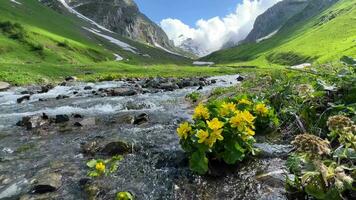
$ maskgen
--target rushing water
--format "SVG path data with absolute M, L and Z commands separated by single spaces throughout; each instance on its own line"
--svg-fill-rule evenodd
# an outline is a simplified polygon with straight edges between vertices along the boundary
M 81 144 L 96 140 L 101 142 L 120 141 L 125 141 L 133 146 L 133 152 L 124 156 L 124 160 L 120 163 L 119 170 L 110 176 L 92 180 L 91 184 L 99 188 L 100 192 L 96 195 L 96 199 L 114 199 L 115 193 L 119 191 L 130 191 L 139 199 L 285 199 L 283 168 L 285 162 L 283 157 L 288 150 L 288 146 L 268 144 L 259 144 L 267 152 L 261 157 L 254 159 L 250 159 L 238 166 L 232 167 L 225 173 L 220 172 L 217 166 L 217 176 L 199 176 L 189 171 L 186 157 L 179 145 L 175 131 L 177 124 L 184 120 L 189 120 L 192 113 L 192 107 L 185 99 L 186 94 L 196 91 L 197 87 L 186 88 L 168 92 L 149 93 L 126 97 L 100 97 L 93 95 L 92 91 L 101 88 L 129 87 L 130 83 L 118 81 L 95 83 L 74 83 L 69 86 L 58 86 L 46 93 L 32 95 L 30 100 L 21 104 L 16 102 L 26 88 L 13 88 L 4 92 L 0 92 L 0 199 L 7 197 L 11 199 L 31 197 L 35 199 L 45 198 L 54 199 L 88 199 L 88 192 L 80 187 L 87 174 L 86 162 L 93 157 L 81 154 Z M 34 115 L 44 113 L 51 117 L 60 114 L 80 114 L 87 118 L 95 117 L 97 125 L 88 127 L 74 127 L 72 120 L 64 125 L 52 126 L 43 132 L 26 131 L 24 127 L 19 127 L 15 125 L 22 117 Z M 39 171 L 45 171 L 58 173 L 62 175 L 60 187 L 54 192 L 38 195 L 28 194 L 31 189 L 31 182 Z M 212 77 L 218 81 L 210 86 L 204 87 L 200 92 L 207 94 L 214 88 L 231 86 L 239 84 L 234 76 Z M 149 117 L 149 122 L 141 125 L 134 125 L 127 123 L 122 123 L 127 116 L 134 116 L 145 112 Z M 71 98 L 56 100 L 57 95 L 66 95 Z M 92 86 L 93 90 L 84 90 L 85 86 Z M 99 154 L 94 158 L 100 158 Z

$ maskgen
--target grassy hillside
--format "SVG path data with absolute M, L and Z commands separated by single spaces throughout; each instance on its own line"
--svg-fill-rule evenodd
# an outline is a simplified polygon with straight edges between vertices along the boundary
M 129 65 L 145 66 L 154 65 L 163 66 L 168 64 L 181 65 L 191 64 L 191 60 L 183 57 L 171 54 L 163 50 L 147 45 L 129 40 L 113 33 L 102 31 L 101 33 L 126 43 L 135 48 L 137 53 L 130 52 L 104 38 L 94 34 L 84 29 L 85 28 L 99 29 L 92 24 L 79 18 L 73 14 L 68 12 L 59 13 L 39 3 L 38 0 L 17 0 L 20 4 L 15 3 L 8 0 L 0 0 L 0 80 L 8 80 L 14 83 L 30 83 L 29 80 L 34 80 L 41 76 L 47 79 L 57 79 L 52 75 L 60 73 L 62 75 L 73 73 L 80 66 L 86 65 L 97 66 L 101 66 L 100 63 L 116 60 L 114 54 L 120 55 L 125 60 L 117 62 L 112 62 L 114 66 L 111 68 L 118 68 Z M 77 71 L 76 75 L 80 75 L 81 71 Z M 21 80 L 16 79 L 20 77 L 26 78 Z M 92 73 L 96 72 L 94 66 Z
M 213 61 L 220 64 L 243 65 L 254 65 L 268 67 L 278 65 L 290 65 L 299 64 L 304 62 L 323 63 L 338 60 L 344 55 L 356 57 L 356 2 L 353 0 L 340 0 L 339 2 L 306 22 L 289 23 L 286 27 L 281 29 L 276 35 L 271 38 L 258 43 L 253 43 L 241 45 L 236 47 L 216 52 L 202 59 L 202 60 Z

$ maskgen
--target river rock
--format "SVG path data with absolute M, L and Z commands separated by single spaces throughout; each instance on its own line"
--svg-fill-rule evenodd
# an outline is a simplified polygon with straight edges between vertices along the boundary
M 86 86 L 85 85 L 84 90 L 91 90 L 94 89 L 90 86 Z
M 23 96 L 17 99 L 17 103 L 19 103 L 19 104 L 26 100 L 28 100 L 26 101 L 30 100 L 30 95 L 26 95 L 24 96 Z
M 273 158 L 284 157 L 288 157 L 289 153 L 292 151 L 293 147 L 292 145 L 280 145 L 276 144 L 260 143 L 256 143 L 254 146 L 260 150 L 259 156 L 265 158 Z
M 101 149 L 101 153 L 109 156 L 122 155 L 122 154 L 131 153 L 132 151 L 132 149 L 130 145 L 125 142 L 121 141 L 114 141 L 116 142 L 111 142 L 107 144 Z
M 81 144 L 81 152 L 86 155 L 96 155 L 94 154 L 100 150 L 100 146 L 98 141 L 94 140 L 95 141 L 91 141 Z
M 164 83 L 160 84 L 158 88 L 161 89 L 169 91 L 172 91 L 176 89 L 179 89 L 179 86 L 177 84 L 170 82 L 166 83 Z
M 244 77 L 240 76 L 239 75 L 236 79 L 236 80 L 241 82 L 242 81 L 244 80 Z
M 54 88 L 54 86 L 50 84 L 43 86 L 41 86 L 41 91 L 40 89 L 39 93 L 46 93 L 50 90 Z
M 0 91 L 2 91 L 6 90 L 10 88 L 10 84 L 6 82 L 0 82 Z
M 148 114 L 144 113 L 141 114 L 136 116 L 135 116 L 133 124 L 138 125 L 140 125 L 148 122 L 149 121 L 149 117 Z
M 81 120 L 83 121 L 77 122 L 73 125 L 80 127 L 84 127 L 95 126 L 96 124 L 96 120 L 93 116 L 92 118 L 88 118 Z
M 137 94 L 137 91 L 133 89 L 127 88 L 115 88 L 117 89 L 113 89 L 109 91 L 109 95 L 112 96 L 132 96 Z
M 67 115 L 56 115 L 55 119 L 55 123 L 63 123 L 69 121 L 69 116 Z
M 0 199 L 16 199 L 16 196 L 20 195 L 29 185 L 29 181 L 27 179 L 23 179 L 18 181 L 17 181 L 13 183 L 8 186 L 1 189 L 0 190 Z
M 40 194 L 57 191 L 56 190 L 62 185 L 62 175 L 57 173 L 50 173 L 46 174 L 40 175 L 39 176 L 35 178 L 32 190 L 32 193 L 39 194 Z
M 73 76 L 68 76 L 70 77 L 66 77 L 65 80 L 66 81 L 76 81 L 77 79 L 77 77 Z
M 58 95 L 56 98 L 57 100 L 71 98 L 69 96 L 65 95 Z
M 17 123 L 17 125 L 26 127 L 27 130 L 31 130 L 32 129 L 37 128 L 49 123 L 48 119 L 49 118 L 45 116 L 47 115 L 42 115 L 44 116 L 27 116 L 22 118 L 22 120 Z

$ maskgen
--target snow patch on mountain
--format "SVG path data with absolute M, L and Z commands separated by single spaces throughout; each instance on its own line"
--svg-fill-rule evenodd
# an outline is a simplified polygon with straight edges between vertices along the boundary
M 106 39 L 112 43 L 122 48 L 127 51 L 129 51 L 133 53 L 137 54 L 136 49 L 137 48 L 133 47 L 130 45 L 117 39 L 110 36 L 106 35 L 95 29 L 88 28 L 86 27 L 81 27 L 84 29 L 94 34 Z
M 159 48 L 169 53 L 174 55 L 181 56 L 180 54 L 173 52 L 165 48 L 158 44 L 159 43 L 154 42 L 155 47 Z
M 113 32 L 104 27 L 100 25 L 94 21 L 90 19 L 78 12 L 67 4 L 65 0 L 58 0 L 68 11 L 76 15 L 80 18 L 84 20 L 89 22 L 94 25 L 100 29 L 101 29 L 108 32 L 113 33 Z
M 279 29 L 276 30 L 267 35 L 256 40 L 257 44 L 258 43 L 262 41 L 270 38 L 276 34 L 278 33 Z
M 15 0 L 9 0 L 13 3 L 15 3 L 19 5 L 21 5 L 23 4 Z

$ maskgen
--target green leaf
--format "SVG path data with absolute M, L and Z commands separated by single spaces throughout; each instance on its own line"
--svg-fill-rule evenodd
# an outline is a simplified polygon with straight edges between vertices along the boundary
M 190 158 L 189 165 L 190 163 L 190 168 L 194 171 L 200 174 L 205 174 L 208 170 L 208 159 L 205 152 L 197 151 L 195 152 L 194 152 Z
M 119 192 L 118 194 L 117 192 L 116 199 L 117 200 L 134 200 L 134 198 L 130 192 Z
M 101 175 L 96 171 L 90 171 L 88 174 L 88 176 L 93 177 L 97 177 Z
M 87 161 L 87 166 L 90 168 L 94 168 L 97 163 L 97 160 L 94 159 L 90 160 L 88 163 Z
M 242 161 L 245 156 L 244 151 L 245 153 L 245 149 L 238 144 L 239 143 L 232 141 L 234 140 L 230 140 L 225 143 L 225 150 L 222 155 L 224 160 L 227 164 L 234 164 L 238 161 Z

